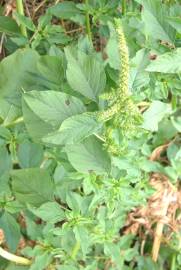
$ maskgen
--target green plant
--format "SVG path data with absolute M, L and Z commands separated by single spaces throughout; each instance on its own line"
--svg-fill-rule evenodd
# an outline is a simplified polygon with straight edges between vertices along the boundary
M 11 16 L 0 16 L 0 30 L 3 34 L 2 43 L 5 55 L 0 64 L 0 234 L 0 270 L 44 270 L 76 270 L 80 269 L 91 270 L 158 270 L 168 269 L 175 270 L 181 268 L 180 237 L 180 189 L 181 165 L 180 134 L 181 128 L 180 107 L 181 50 L 180 46 L 181 28 L 179 1 L 136 0 L 131 2 L 127 1 L 95 0 L 91 1 L 64 1 L 47 7 L 41 14 L 28 16 L 23 14 L 18 7 Z

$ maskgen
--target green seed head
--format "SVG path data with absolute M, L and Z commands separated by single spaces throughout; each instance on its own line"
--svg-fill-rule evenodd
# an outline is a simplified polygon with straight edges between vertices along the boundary
M 138 110 L 129 92 L 129 55 L 123 28 L 121 24 L 120 20 L 116 19 L 115 22 L 116 29 L 118 41 L 118 45 L 120 58 L 120 68 L 119 81 L 119 85 L 116 92 L 109 93 L 109 95 L 106 99 L 110 100 L 112 96 L 113 98 L 108 109 L 98 114 L 98 119 L 105 122 L 111 119 L 113 120 L 112 123 L 113 123 L 112 128 L 119 129 L 122 134 L 125 138 L 129 138 L 134 135 L 136 131 L 138 126 L 141 122 L 141 115 Z M 109 131 L 105 133 L 107 147 L 113 155 L 119 152 L 119 147 L 115 142 L 112 136 L 112 132 Z

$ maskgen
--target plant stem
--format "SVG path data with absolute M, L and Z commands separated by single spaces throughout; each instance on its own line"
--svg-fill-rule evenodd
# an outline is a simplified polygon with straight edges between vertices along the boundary
M 171 269 L 172 270 L 176 270 L 176 256 L 175 252 L 172 256 Z
M 2 248 L 0 246 L 0 256 L 8 260 L 9 261 L 13 262 L 20 265 L 30 265 L 31 263 L 31 261 L 30 260 L 23 257 L 17 256 L 11 253 L 10 253 Z
M 24 13 L 23 0 L 16 0 L 16 10 L 18 14 L 19 12 L 19 14 L 24 16 Z M 26 26 L 25 26 L 21 24 L 20 26 L 21 32 L 23 36 L 27 37 L 27 33 Z
M 71 256 L 72 259 L 75 260 L 78 252 L 80 248 L 80 243 L 81 242 L 77 241 L 73 249 Z
M 126 0 L 122 0 L 122 15 L 125 15 L 126 13 Z
M 15 125 L 23 122 L 24 121 L 23 117 L 20 117 L 18 118 L 12 122 L 7 124 L 2 124 L 6 127 L 11 127 Z
M 86 30 L 89 40 L 91 43 L 92 45 L 92 34 L 91 30 L 90 21 L 88 7 L 88 0 L 85 0 L 86 8 L 87 8 L 86 13 Z

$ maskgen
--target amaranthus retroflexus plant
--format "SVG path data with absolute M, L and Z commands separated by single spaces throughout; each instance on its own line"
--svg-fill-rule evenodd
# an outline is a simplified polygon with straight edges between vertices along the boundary
M 111 146 L 110 152 L 115 153 L 117 152 L 116 148 L 117 148 L 115 143 L 113 139 L 113 133 L 114 129 L 119 129 L 123 137 L 130 138 L 134 134 L 138 126 L 141 122 L 141 116 L 129 92 L 129 54 L 123 29 L 121 22 L 119 19 L 115 20 L 115 24 L 119 47 L 120 63 L 120 71 L 119 75 L 118 88 L 110 93 L 107 99 L 111 101 L 110 105 L 107 110 L 104 111 L 99 114 L 99 120 L 106 122 L 111 120 L 111 127 L 106 128 L 105 136 L 108 145 Z

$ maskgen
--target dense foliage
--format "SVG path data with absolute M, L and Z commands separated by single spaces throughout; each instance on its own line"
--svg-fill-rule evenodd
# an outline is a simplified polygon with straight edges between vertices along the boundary
M 132 0 L 49 1 L 44 13 L 34 17 L 27 13 L 26 3 L 16 0 L 16 11 L 6 13 L 6 6 L 2 6 L 0 20 L 1 42 L 0 85 L 0 213 L 1 243 L 0 256 L 3 250 L 28 259 L 18 261 L 26 265 L 21 266 L 0 257 L 0 269 L 5 270 L 79 270 L 146 270 L 181 269 L 180 187 L 181 165 L 180 133 L 181 127 L 181 7 L 178 0 Z

